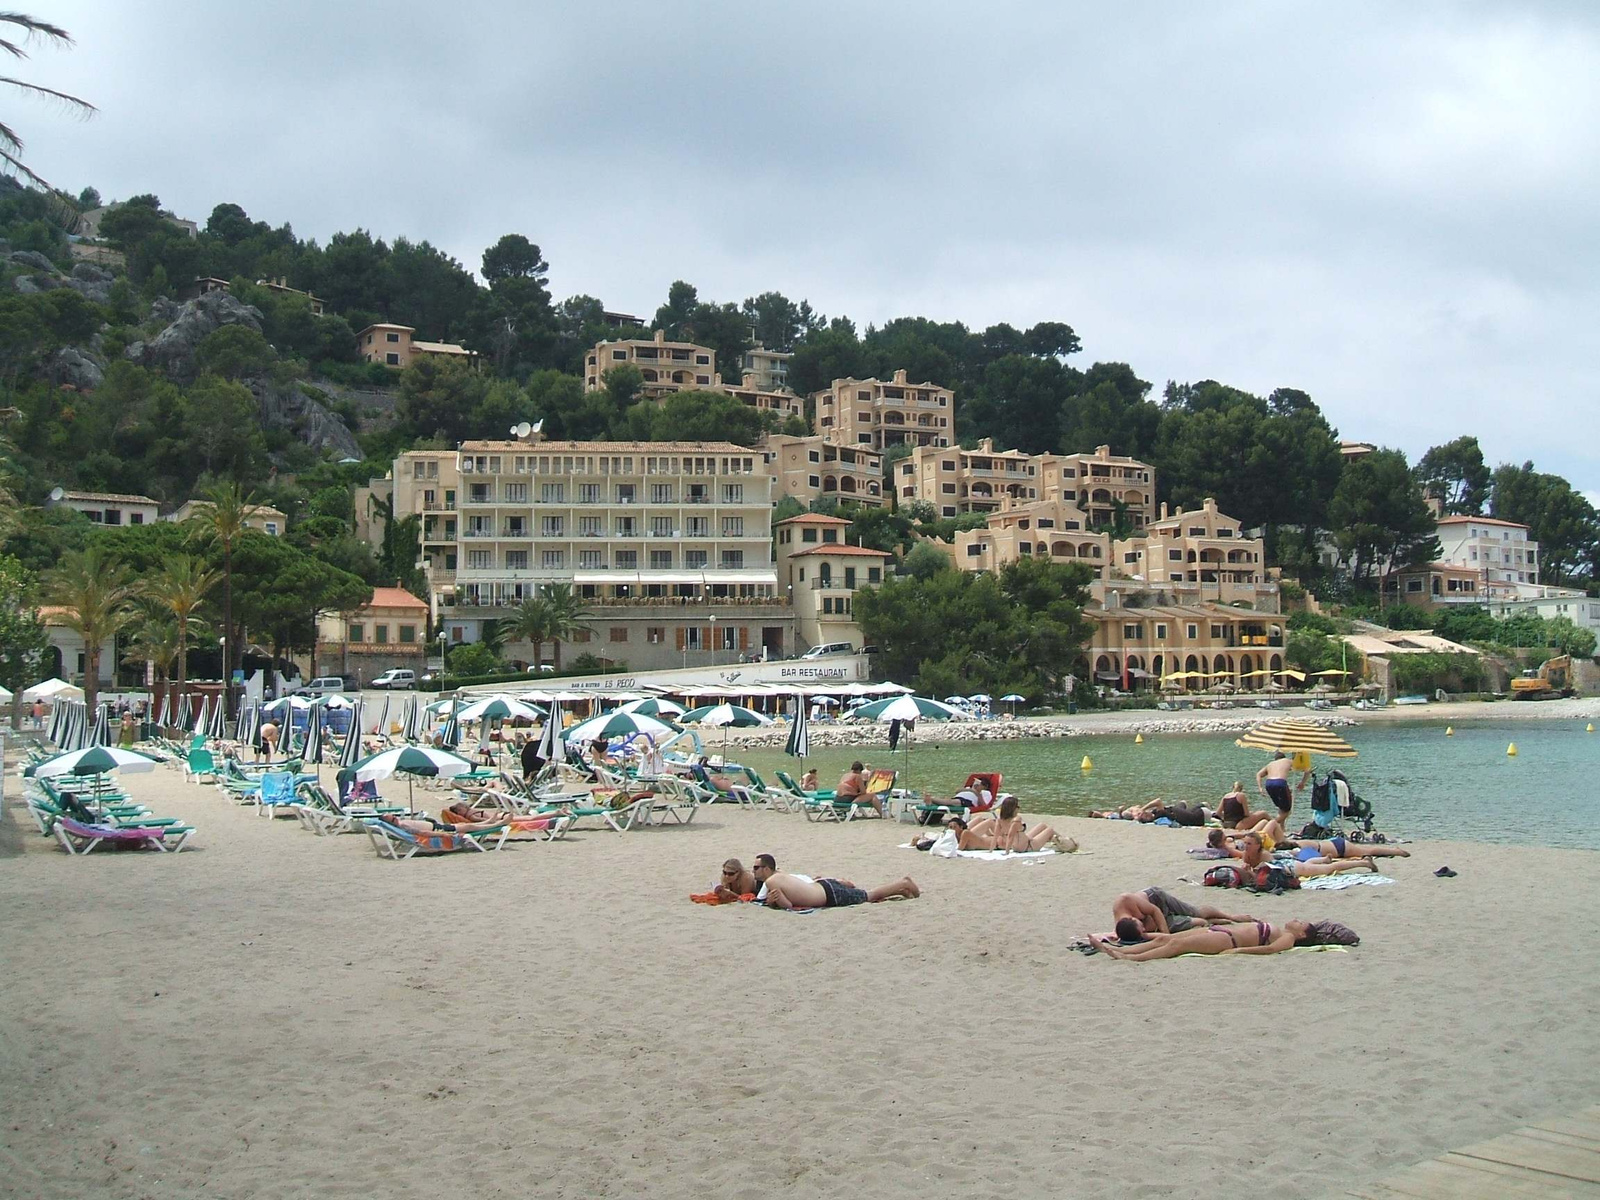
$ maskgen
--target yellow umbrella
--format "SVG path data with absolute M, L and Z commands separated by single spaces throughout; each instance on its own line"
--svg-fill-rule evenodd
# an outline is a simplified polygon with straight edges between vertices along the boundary
M 1299 682 L 1304 682 L 1306 678 L 1305 673 L 1292 669 L 1281 669 L 1273 673 L 1293 679 Z
M 1169 674 L 1163 675 L 1160 681 L 1165 682 L 1173 680 L 1179 680 L 1198 677 L 1203 677 L 1200 672 L 1182 671 Z
M 1317 676 L 1323 676 L 1327 677 L 1336 676 L 1344 676 L 1352 673 L 1339 669 L 1328 669 L 1313 673 Z
M 1357 756 L 1357 751 L 1341 737 L 1327 728 L 1304 721 L 1290 718 L 1277 718 L 1256 726 L 1235 742 L 1239 747 L 1292 754 L 1321 754 L 1336 758 L 1352 758 Z
M 1269 669 L 1264 668 L 1245 673 L 1240 678 L 1255 678 L 1268 676 L 1272 673 Z

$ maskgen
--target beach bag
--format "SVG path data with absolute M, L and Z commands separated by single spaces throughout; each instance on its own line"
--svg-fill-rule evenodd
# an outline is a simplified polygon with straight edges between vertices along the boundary
M 1314 812 L 1327 812 L 1334 806 L 1332 780 L 1332 775 L 1324 779 L 1318 779 L 1313 783 L 1311 799 L 1311 807 Z
M 946 829 L 930 847 L 929 853 L 940 857 L 953 858 L 957 857 L 959 850 L 959 838 L 954 829 Z
M 1243 870 L 1235 864 L 1224 864 L 1208 869 L 1205 873 L 1202 880 L 1203 886 L 1234 888 L 1240 888 L 1244 881 Z
M 1284 891 L 1300 889 L 1300 879 L 1284 867 L 1268 864 L 1263 864 L 1255 870 L 1253 881 L 1248 885 L 1251 890 L 1262 893 L 1280 894 Z

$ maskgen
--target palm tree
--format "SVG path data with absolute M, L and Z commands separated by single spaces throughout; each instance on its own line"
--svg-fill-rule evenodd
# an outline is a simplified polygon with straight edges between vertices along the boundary
M 587 622 L 594 615 L 584 605 L 581 597 L 574 593 L 571 585 L 566 583 L 554 583 L 541 589 L 542 597 L 549 607 L 551 614 L 550 638 L 554 643 L 554 666 L 558 672 L 561 668 L 561 646 L 563 641 L 569 640 L 578 632 L 591 630 Z
M 165 691 L 175 659 L 181 661 L 181 654 L 186 642 L 180 635 L 178 623 L 165 607 L 147 600 L 137 613 L 131 625 L 130 635 L 124 647 L 123 661 L 149 664 L 153 670 L 156 685 L 152 692 L 152 720 L 157 707 L 153 697 Z
M 203 493 L 203 500 L 195 505 L 190 520 L 190 538 L 198 542 L 220 546 L 223 554 L 223 623 L 224 651 L 223 676 L 228 715 L 233 716 L 233 695 L 229 682 L 232 678 L 233 664 L 241 649 L 232 618 L 232 553 L 248 526 L 248 521 L 260 511 L 235 480 L 215 484 Z
M 177 635 L 177 690 L 175 701 L 187 691 L 187 651 L 192 633 L 191 625 L 206 596 L 221 578 L 217 572 L 207 569 L 201 559 L 191 555 L 182 555 L 167 561 L 158 575 L 146 581 L 140 590 L 143 596 L 175 620 Z
M 547 597 L 542 594 L 525 599 L 503 623 L 508 639 L 529 642 L 533 646 L 532 665 L 535 669 L 539 666 L 543 644 L 556 637 L 556 614 Z
M 20 13 L 0 12 L 0 23 L 20 28 L 25 39 L 39 37 L 63 47 L 72 46 L 71 35 L 62 28 Z M 0 122 L 0 159 L 11 171 L 19 172 L 39 186 L 50 189 L 50 185 L 22 162 L 19 156 L 23 149 L 23 141 L 9 125 Z M 0 76 L 0 82 L 24 92 L 59 102 L 81 116 L 88 117 L 96 111 L 93 105 L 79 98 L 54 89 L 9 77 Z M 20 43 L 0 36 L 0 49 L 17 59 L 26 59 L 29 55 Z
M 102 648 L 133 618 L 129 603 L 134 594 L 134 587 L 127 568 L 106 558 L 102 549 L 91 545 L 87 550 L 67 554 L 46 579 L 46 602 L 59 607 L 65 624 L 82 637 L 85 655 L 85 699 L 90 711 L 94 711 L 98 696 L 98 679 Z

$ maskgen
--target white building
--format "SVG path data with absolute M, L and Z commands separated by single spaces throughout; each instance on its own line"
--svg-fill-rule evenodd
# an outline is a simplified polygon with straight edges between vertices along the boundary
M 1493 600 L 1488 607 L 1493 617 L 1502 618 L 1530 614 L 1546 619 L 1563 617 L 1600 635 L 1600 598 L 1590 597 L 1581 590 L 1540 586 L 1537 590 L 1545 594 L 1512 599 L 1506 598 Z
M 1458 515 L 1439 518 L 1436 533 L 1441 545 L 1440 562 L 1480 571 L 1491 595 L 1498 591 L 1517 592 L 1517 588 L 1503 585 L 1539 584 L 1539 544 L 1530 538 L 1528 526 L 1489 517 Z
M 157 520 L 159 510 L 157 500 L 141 495 L 70 491 L 58 487 L 51 492 L 47 501 L 47 507 L 64 507 L 83 513 L 93 523 L 114 527 L 152 523 Z

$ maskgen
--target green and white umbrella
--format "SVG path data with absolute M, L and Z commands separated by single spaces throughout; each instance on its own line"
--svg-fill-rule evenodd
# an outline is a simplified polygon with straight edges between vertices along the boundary
M 357 780 L 370 781 L 386 778 L 398 773 L 408 777 L 408 797 L 414 777 L 453 776 L 470 772 L 473 764 L 456 754 L 426 746 L 402 746 L 382 751 L 358 762 L 352 769 Z
M 81 776 L 102 774 L 114 771 L 145 772 L 155 769 L 156 761 L 144 755 L 112 746 L 91 746 L 83 749 L 60 754 L 27 768 L 25 774 L 32 777 Z
M 523 720 L 533 724 L 539 721 L 543 714 L 540 710 L 511 697 L 501 696 L 488 696 L 473 702 L 461 709 L 457 716 L 462 721 L 503 720 Z
M 691 709 L 679 718 L 685 724 L 699 724 L 711 727 L 751 727 L 770 724 L 771 720 L 758 712 L 738 705 L 724 703 Z
M 619 706 L 620 710 L 655 717 L 681 720 L 686 710 L 679 704 L 663 698 L 651 697 L 629 701 Z
M 640 734 L 648 734 L 657 739 L 676 736 L 682 730 L 671 724 L 643 714 L 615 710 L 589 719 L 573 726 L 564 733 L 565 742 L 592 742 L 599 739 L 624 738 Z
M 883 723 L 898 721 L 970 719 L 968 714 L 947 704 L 934 700 L 907 694 L 869 703 L 854 710 L 854 715 L 868 718 Z M 907 763 L 906 774 L 909 783 L 912 742 L 910 728 L 905 731 Z

